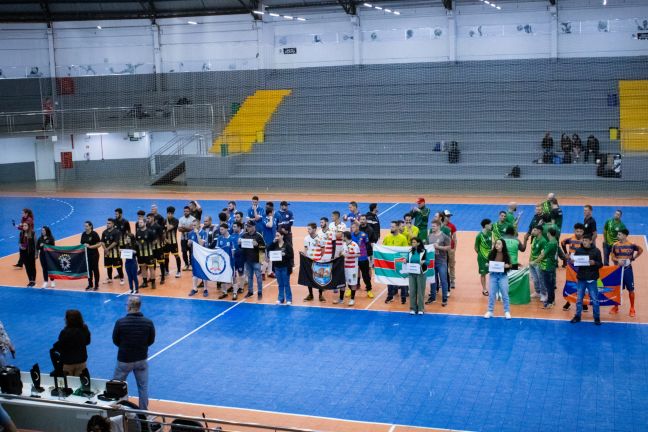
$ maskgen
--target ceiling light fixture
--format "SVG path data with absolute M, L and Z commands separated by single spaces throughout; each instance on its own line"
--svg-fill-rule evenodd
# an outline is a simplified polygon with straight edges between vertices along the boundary
M 192 25 L 197 25 L 198 23 L 194 21 L 188 21 L 187 24 Z

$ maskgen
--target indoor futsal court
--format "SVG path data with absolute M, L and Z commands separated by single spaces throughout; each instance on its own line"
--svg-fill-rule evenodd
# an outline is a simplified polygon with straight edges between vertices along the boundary
M 648 432 L 648 0 L 0 0 L 0 432 L 505 432 Z
M 378 284 L 374 300 L 360 292 L 355 307 L 332 305 L 333 295 L 327 292 L 327 302 L 312 304 L 301 301 L 307 291 L 292 279 L 294 306 L 275 305 L 277 285 L 274 279 L 264 281 L 264 299 L 218 300 L 215 291 L 209 298 L 187 297 L 190 275 L 186 272 L 154 290 L 142 289 L 144 311 L 156 324 L 158 337 L 149 354 L 152 406 L 159 410 L 258 421 L 264 419 L 316 430 L 404 430 L 414 426 L 434 430 L 544 430 L 548 427 L 607 430 L 641 430 L 646 420 L 640 409 L 647 399 L 644 366 L 648 353 L 645 348 L 647 308 L 638 301 L 636 318 L 627 317 L 627 304 L 616 317 L 603 312 L 604 326 L 597 328 L 591 324 L 591 312 L 583 314 L 589 325 L 569 327 L 570 313 L 557 308 L 545 310 L 538 304 L 512 306 L 513 319 L 488 321 L 481 316 L 487 301 L 480 291 L 471 242 L 482 216 L 496 213 L 503 205 L 467 203 L 472 199 L 440 197 L 434 207 L 452 210 L 460 230 L 458 254 L 467 258 L 458 261 L 457 286 L 444 309 L 437 303 L 429 306 L 422 317 L 407 315 L 408 305 L 384 304 L 386 288 Z M 11 322 L 13 344 L 22 347 L 16 363 L 26 370 L 35 362 L 48 364 L 47 349 L 56 338 L 65 309 L 80 309 L 94 336 L 89 350 L 94 376 L 110 377 L 114 366 L 114 347 L 110 340 L 113 322 L 123 314 L 128 291 L 115 280 L 112 285 L 101 284 L 98 292 L 84 292 L 85 281 L 60 281 L 56 289 L 24 288 L 24 272 L 10 269 L 17 256 L 11 253 L 13 229 L 2 231 L 2 307 L 3 321 Z M 161 207 L 184 204 L 173 195 L 138 198 L 81 197 L 77 194 L 56 197 L 5 196 L 1 201 L 2 214 L 19 214 L 24 205 L 52 218 L 48 223 L 60 238 L 59 244 L 77 244 L 79 227 L 86 219 L 99 220 L 117 206 L 123 208 L 127 217 L 154 203 Z M 347 205 L 343 200 L 311 202 L 297 196 L 290 204 L 295 216 L 295 236 L 302 233 L 312 214 L 328 214 Z M 632 239 L 645 245 L 646 206 L 633 206 L 629 199 L 622 205 L 596 205 L 595 217 L 622 208 L 626 225 L 636 234 Z M 379 202 L 380 218 L 387 221 L 411 209 L 414 197 L 401 197 L 400 202 Z M 606 420 L 598 418 L 601 407 L 622 404 L 637 413 L 630 417 L 620 411 Z M 564 204 L 565 226 L 581 218 L 581 206 Z M 205 214 L 215 213 L 227 200 L 201 199 Z M 529 224 L 532 205 L 521 205 L 521 226 Z M 527 412 L 541 406 L 542 414 L 530 419 Z M 597 356 L 587 362 L 582 357 L 595 348 Z M 645 278 L 645 269 L 638 265 L 636 279 Z M 564 278 L 564 269 L 558 270 L 559 286 Z M 37 331 L 29 324 L 39 322 Z M 360 209 L 369 205 L 359 201 Z M 131 376 L 129 386 L 136 388 Z

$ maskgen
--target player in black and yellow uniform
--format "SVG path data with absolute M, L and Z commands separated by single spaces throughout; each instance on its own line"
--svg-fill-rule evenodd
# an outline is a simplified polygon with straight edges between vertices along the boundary
M 164 251 L 165 239 L 163 227 L 158 223 L 158 219 L 154 213 L 149 213 L 147 216 L 147 227 L 154 234 L 153 247 L 153 253 L 156 264 L 159 264 L 161 276 L 160 283 L 162 286 L 165 281 L 165 272 L 166 270 L 164 264 Z
M 181 275 L 181 262 L 178 250 L 178 239 L 177 234 L 179 223 L 178 219 L 174 217 L 175 209 L 172 205 L 167 208 L 167 217 L 165 220 L 165 229 L 164 233 L 165 237 L 164 264 L 168 276 L 169 268 L 169 262 L 170 254 L 174 254 L 175 258 L 177 271 L 175 277 L 180 279 Z
M 125 249 L 125 239 L 130 232 L 131 234 L 131 229 L 129 221 L 123 217 L 123 212 L 121 208 L 116 208 L 114 211 L 115 214 L 114 221 L 115 228 L 119 231 L 120 235 L 119 245 L 119 249 Z M 120 255 L 120 264 L 124 270 L 125 268 L 124 264 Z M 131 245 L 127 248 L 130 249 Z
M 124 278 L 122 264 L 120 256 L 119 244 L 121 235 L 120 231 L 115 226 L 115 220 L 110 217 L 107 221 L 107 228 L 103 231 L 101 239 L 102 246 L 104 249 L 104 266 L 107 271 L 107 280 L 103 283 L 112 283 L 113 269 L 117 270 L 120 281 L 120 285 L 124 285 Z
M 154 250 L 155 232 L 149 229 L 144 219 L 140 219 L 137 224 L 135 236 L 138 248 L 138 253 L 137 260 L 140 267 L 143 278 L 143 282 L 140 286 L 140 288 L 144 288 L 148 287 L 148 280 L 150 277 L 151 284 L 151 288 L 155 290 L 155 263 Z

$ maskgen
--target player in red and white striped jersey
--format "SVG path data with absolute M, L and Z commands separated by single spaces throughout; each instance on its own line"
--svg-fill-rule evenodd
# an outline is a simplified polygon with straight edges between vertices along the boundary
M 317 226 L 313 221 L 307 225 L 308 234 L 304 237 L 304 255 L 314 261 L 321 261 L 323 250 L 321 238 L 317 236 Z M 308 286 L 308 295 L 304 299 L 304 301 L 312 301 L 314 297 L 313 294 L 313 287 Z M 319 302 L 325 302 L 322 289 L 319 289 Z
M 335 235 L 334 231 L 330 229 L 329 224 L 328 218 L 322 217 L 320 220 L 320 225 L 317 229 L 317 237 L 319 238 L 321 246 L 323 251 L 321 261 L 330 261 L 332 258 L 332 254 L 333 250 L 332 245 Z
M 351 240 L 351 232 L 344 232 L 343 235 L 344 239 L 343 254 L 344 254 L 345 278 L 348 286 L 351 291 L 351 297 L 348 304 L 352 307 L 355 303 L 355 294 L 358 287 L 358 273 L 359 269 L 358 264 L 358 258 L 360 255 L 360 249 L 356 242 Z M 339 299 L 334 302 L 336 304 L 341 304 L 344 300 L 344 290 L 340 290 Z

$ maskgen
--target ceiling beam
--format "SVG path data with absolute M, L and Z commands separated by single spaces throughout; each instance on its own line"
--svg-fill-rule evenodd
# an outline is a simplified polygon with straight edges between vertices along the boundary
M 74 13 L 70 12 L 51 13 L 51 21 L 82 21 L 105 20 L 132 19 L 150 19 L 150 14 L 145 11 L 130 11 L 126 12 L 112 11 L 109 12 L 104 11 L 100 12 L 78 12 Z M 246 14 L 249 10 L 237 8 L 235 9 L 206 9 L 175 11 L 157 11 L 157 19 L 168 18 L 177 18 L 218 15 L 223 15 Z M 34 12 L 22 13 L 3 13 L 0 17 L 0 22 L 8 23 L 31 22 L 47 22 L 43 14 Z

